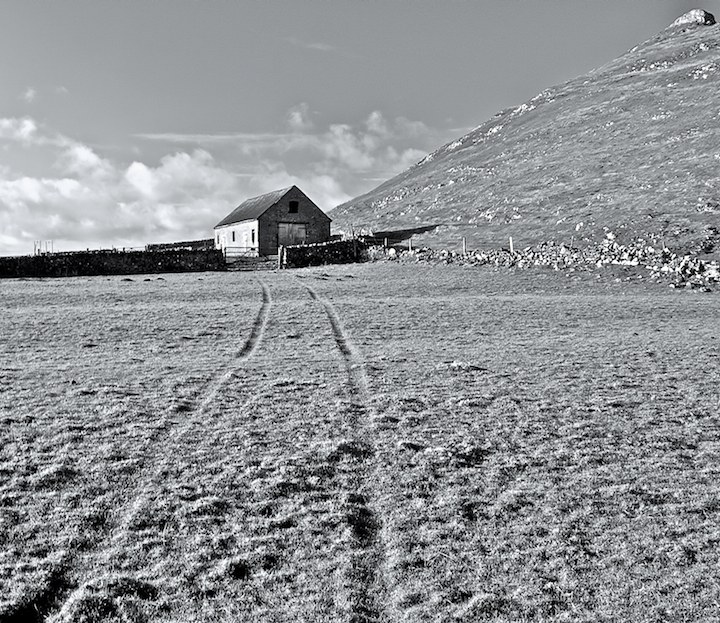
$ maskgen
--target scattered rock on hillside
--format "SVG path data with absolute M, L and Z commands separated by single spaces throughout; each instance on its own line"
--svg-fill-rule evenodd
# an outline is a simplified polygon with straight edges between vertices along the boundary
M 710 25 L 716 24 L 716 20 L 712 14 L 702 9 L 693 9 L 673 22 L 670 27 L 682 26 L 691 24 Z

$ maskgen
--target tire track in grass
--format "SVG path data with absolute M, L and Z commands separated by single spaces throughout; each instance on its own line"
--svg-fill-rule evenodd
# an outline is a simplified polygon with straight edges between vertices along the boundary
M 269 289 L 265 282 L 260 281 L 262 292 L 262 303 L 251 329 L 251 333 L 227 370 L 214 381 L 210 385 L 204 393 L 194 415 L 201 415 L 215 399 L 223 387 L 233 376 L 246 359 L 250 358 L 261 342 L 268 320 L 270 308 L 272 304 L 272 297 Z
M 372 486 L 376 481 L 374 464 L 368 463 L 375 454 L 371 431 L 370 385 L 364 360 L 353 344 L 343 327 L 337 311 L 332 303 L 319 295 L 312 287 L 305 285 L 310 297 L 322 306 L 329 320 L 336 345 L 343 358 L 347 372 L 350 390 L 357 398 L 356 403 L 349 405 L 349 427 L 355 439 L 342 444 L 335 453 L 353 458 L 353 464 L 344 471 L 338 469 L 346 496 L 344 501 L 346 522 L 352 536 L 352 545 L 339 596 L 349 606 L 347 616 L 350 623 L 374 623 L 388 620 L 383 607 L 386 588 L 382 571 L 383 562 L 386 558 L 380 520 L 373 508 Z
M 200 401 L 196 408 L 191 411 L 185 425 L 180 428 L 172 430 L 166 443 L 170 444 L 177 443 L 185 436 L 189 434 L 197 423 L 197 418 L 203 415 L 225 386 L 247 359 L 249 359 L 259 346 L 266 327 L 272 300 L 269 289 L 265 283 L 260 281 L 262 292 L 262 303 L 253 323 L 250 334 L 241 348 L 225 371 L 220 375 L 195 399 Z M 126 536 L 138 514 L 148 501 L 146 495 L 140 494 L 135 499 L 130 509 L 118 523 L 119 527 L 118 539 Z M 137 488 L 143 491 L 150 489 L 154 482 L 167 472 L 176 456 L 168 450 L 153 471 L 149 473 Z M 239 409 L 243 412 L 255 399 L 254 394 Z M 203 425 L 208 425 L 204 420 Z
M 369 395 L 369 383 L 363 358 L 358 352 L 343 329 L 339 316 L 333 305 L 327 300 L 320 297 L 310 286 L 305 285 L 312 299 L 322 305 L 329 319 L 336 344 L 344 359 L 350 379 L 350 384 L 358 393 L 363 405 L 367 406 Z
M 136 586 L 135 593 L 153 595 L 156 591 L 155 587 L 131 578 L 119 577 L 85 579 L 81 584 L 75 579 L 83 570 L 82 560 L 91 559 L 98 554 L 104 545 L 110 549 L 100 565 L 96 564 L 91 568 L 109 569 L 113 567 L 114 547 L 127 540 L 139 515 L 149 503 L 153 492 L 170 468 L 175 456 L 170 446 L 177 444 L 200 423 L 200 419 L 225 386 L 259 347 L 266 329 L 272 302 L 272 295 L 266 283 L 259 279 L 262 297 L 261 305 L 254 319 L 249 335 L 223 372 L 212 381 L 194 400 L 196 406 L 187 412 L 187 418 L 180 426 L 173 428 L 170 422 L 165 421 L 151 442 L 159 448 L 161 443 L 164 451 L 155 450 L 154 455 L 147 459 L 140 468 L 138 477 L 128 496 L 115 507 L 117 519 L 98 530 L 98 537 L 90 547 L 81 551 L 69 552 L 62 561 L 61 577 L 56 578 L 49 588 L 10 613 L 9 623 L 20 619 L 12 618 L 15 614 L 22 616 L 32 612 L 32 617 L 25 619 L 30 623 L 61 621 L 74 617 L 69 611 L 76 610 L 82 613 L 84 600 L 89 599 L 94 604 L 101 598 L 111 605 L 116 595 L 112 593 L 128 589 L 124 585 Z M 243 410 L 257 399 L 253 394 L 241 408 Z

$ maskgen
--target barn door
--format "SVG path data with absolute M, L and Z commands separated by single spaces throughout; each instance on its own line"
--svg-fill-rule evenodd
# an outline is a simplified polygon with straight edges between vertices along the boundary
M 304 244 L 306 240 L 306 224 L 302 223 L 278 223 L 278 244 L 286 246 L 291 245 Z

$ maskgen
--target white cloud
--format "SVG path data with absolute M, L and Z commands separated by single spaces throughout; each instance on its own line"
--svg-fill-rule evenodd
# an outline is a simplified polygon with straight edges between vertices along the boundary
M 30 253 L 33 240 L 53 240 L 55 249 L 65 250 L 89 247 L 140 246 L 150 242 L 210 237 L 213 227 L 243 196 L 236 176 L 217 164 L 208 152 L 198 149 L 190 153 L 180 152 L 166 156 L 155 166 L 136 161 L 124 166 L 100 157 L 89 147 L 76 142 L 67 142 L 62 145 L 58 141 L 45 145 L 57 151 L 57 161 L 64 174 L 58 177 L 33 177 L 13 174 L 7 167 L 0 168 L 0 230 L 4 234 L 0 254 Z
M 321 42 L 306 42 L 299 39 L 295 37 L 288 37 L 284 40 L 295 46 L 316 51 L 325 52 L 330 52 L 335 50 L 335 46 Z
M 310 109 L 308 103 L 301 103 L 289 109 L 287 116 L 287 123 L 292 132 L 307 132 L 313 129 L 314 125 L 310 117 Z
M 402 116 L 395 118 L 395 122 L 396 131 L 406 137 L 419 138 L 427 136 L 431 131 L 429 127 L 424 123 L 420 121 L 412 121 Z
M 147 140 L 178 144 L 211 144 L 215 145 L 222 144 L 231 144 L 251 142 L 256 143 L 265 143 L 269 141 L 291 137 L 293 133 L 273 133 L 275 132 L 261 133 L 234 132 L 232 133 L 203 133 L 199 134 L 169 133 L 142 133 L 133 135 L 137 138 Z
M 327 160 L 340 163 L 355 171 L 365 171 L 370 169 L 375 162 L 374 145 L 363 140 L 362 136 L 355 133 L 350 125 L 344 124 L 332 124 L 329 129 L 320 139 L 318 145 Z
M 374 111 L 359 124 L 335 123 L 321 131 L 315 130 L 307 120 L 309 109 L 306 105 L 299 105 L 288 112 L 289 125 L 295 130 L 289 133 L 235 134 L 223 135 L 223 142 L 233 146 L 245 158 L 255 160 L 276 160 L 285 162 L 289 169 L 296 170 L 301 167 L 306 170 L 321 171 L 339 177 L 361 173 L 388 178 L 415 162 L 408 163 L 408 158 L 415 157 L 419 160 L 430 150 L 443 142 L 446 137 L 420 122 L 412 122 L 402 117 L 390 120 L 385 118 L 380 111 Z M 216 145 L 221 142 L 218 135 L 205 136 L 191 135 L 144 135 L 144 138 L 180 142 L 196 140 L 199 145 Z
M 155 187 L 156 181 L 152 172 L 146 165 L 140 162 L 133 162 L 128 168 L 125 174 L 125 179 L 129 184 L 138 194 L 141 199 L 155 199 Z
M 36 89 L 29 87 L 23 92 L 22 99 L 28 103 L 33 103 L 38 95 Z
M 375 110 L 371 113 L 366 120 L 365 124 L 369 132 L 385 138 L 390 135 L 390 131 L 387 122 L 380 111 Z
M 257 173 L 248 180 L 248 186 L 254 190 L 246 196 L 254 196 L 292 185 L 297 185 L 322 209 L 326 211 L 352 198 L 343 188 L 340 182 L 333 176 L 322 173 L 306 173 L 299 175 L 289 172 L 283 163 L 275 161 L 263 161 Z
M 181 205 L 207 203 L 218 197 L 232 197 L 237 191 L 238 178 L 224 168 L 216 164 L 211 154 L 205 150 L 197 149 L 191 153 L 181 152 L 166 156 L 161 159 L 159 166 L 152 168 L 140 162 L 133 162 L 124 173 L 124 180 L 135 193 L 138 200 L 148 200 Z
M 26 144 L 33 143 L 37 138 L 37 126 L 34 120 L 30 118 L 0 118 L 0 139 L 16 141 Z
M 74 174 L 79 176 L 108 177 L 113 175 L 113 166 L 109 161 L 98 156 L 93 149 L 83 144 L 72 141 L 67 141 L 67 145 L 58 157 L 57 162 L 58 166 L 67 174 Z
M 141 139 L 184 145 L 199 145 L 211 149 L 232 149 L 245 162 L 257 166 L 257 162 L 283 162 L 288 170 L 301 177 L 309 171 L 329 174 L 340 179 L 362 173 L 360 179 L 387 179 L 423 158 L 427 152 L 446 142 L 448 136 L 418 121 L 411 121 L 403 117 L 388 119 L 379 111 L 373 111 L 359 124 L 338 123 L 327 126 L 324 130 L 318 129 L 312 120 L 309 104 L 301 103 L 288 110 L 285 119 L 290 132 L 199 134 L 166 133 L 137 135 Z M 347 188 L 352 194 L 358 188 Z

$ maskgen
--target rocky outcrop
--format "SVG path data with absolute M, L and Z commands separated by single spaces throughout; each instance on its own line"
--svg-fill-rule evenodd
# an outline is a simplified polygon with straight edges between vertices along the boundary
M 670 28 L 694 24 L 703 25 L 712 25 L 716 24 L 715 17 L 710 13 L 701 9 L 694 9 L 675 20 L 670 26 Z

